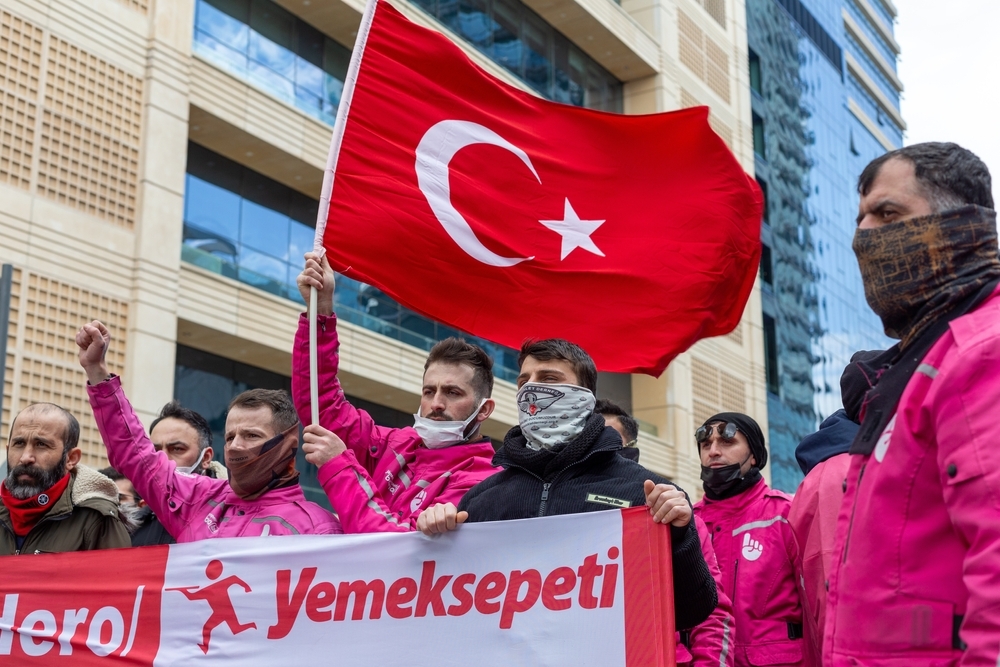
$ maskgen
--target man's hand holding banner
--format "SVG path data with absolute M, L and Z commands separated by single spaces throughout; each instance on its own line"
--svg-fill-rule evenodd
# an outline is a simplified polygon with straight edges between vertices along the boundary
M 486 74 L 444 36 L 411 23 L 383 0 L 371 0 L 364 16 L 336 124 L 317 231 L 336 270 L 380 288 L 411 309 L 468 332 L 516 348 L 526 338 L 566 338 L 584 347 L 603 371 L 662 373 L 668 362 L 700 338 L 728 333 L 738 324 L 756 276 L 760 253 L 761 192 L 709 125 L 706 107 L 644 116 L 605 113 L 551 102 L 511 87 Z
M 579 665 L 639 667 L 674 664 L 674 635 L 668 526 L 653 523 L 645 507 L 508 522 L 470 524 L 437 539 L 415 533 L 222 539 L 162 547 L 11 558 L 0 588 L 0 665 L 230 665 L 272 667 L 277 664 L 395 664 L 401 661 L 440 665 Z

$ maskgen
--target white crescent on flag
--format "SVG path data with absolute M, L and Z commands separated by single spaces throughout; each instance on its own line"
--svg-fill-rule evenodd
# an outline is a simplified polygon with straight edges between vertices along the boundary
M 487 265 L 498 267 L 509 267 L 535 258 L 513 258 L 501 256 L 491 251 L 481 243 L 463 216 L 456 210 L 451 201 L 449 174 L 449 164 L 458 151 L 468 146 L 479 144 L 493 145 L 507 150 L 516 155 L 531 171 L 540 184 L 541 180 L 526 153 L 483 125 L 467 121 L 455 120 L 446 120 L 433 125 L 423 136 L 416 149 L 416 172 L 419 186 L 434 214 L 450 237 L 470 256 Z

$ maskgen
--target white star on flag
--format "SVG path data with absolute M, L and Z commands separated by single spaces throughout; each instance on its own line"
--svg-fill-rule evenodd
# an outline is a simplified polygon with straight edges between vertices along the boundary
M 581 248 L 604 258 L 604 253 L 599 249 L 590 237 L 606 220 L 581 220 L 566 197 L 564 208 L 564 220 L 539 220 L 541 224 L 562 236 L 560 260 L 564 260 L 574 249 Z

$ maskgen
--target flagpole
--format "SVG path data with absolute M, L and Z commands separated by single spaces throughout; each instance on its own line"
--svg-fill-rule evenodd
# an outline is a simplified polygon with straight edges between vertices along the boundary
M 309 366 L 311 410 L 311 424 L 319 425 L 318 359 L 317 340 L 317 310 L 318 292 L 315 286 L 310 287 L 309 318 Z
M 376 9 L 378 0 L 367 0 L 366 6 L 358 32 L 337 114 L 318 208 L 316 230 L 314 238 L 314 251 L 322 257 L 325 252 L 324 237 L 333 187 L 334 176 L 355 86 L 369 32 Z M 319 424 L 317 325 L 317 309 L 318 293 L 316 287 L 310 287 L 310 295 L 308 307 L 309 319 L 309 364 L 311 411 L 310 417 L 313 424 Z

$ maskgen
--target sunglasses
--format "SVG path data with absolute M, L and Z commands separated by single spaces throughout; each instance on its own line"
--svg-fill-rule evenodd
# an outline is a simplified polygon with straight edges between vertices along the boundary
M 725 423 L 719 423 L 717 425 L 707 425 L 699 427 L 695 433 L 696 443 L 700 445 L 710 439 L 713 432 L 717 432 L 720 437 L 727 441 L 731 441 L 739 430 L 737 424 L 730 422 Z

